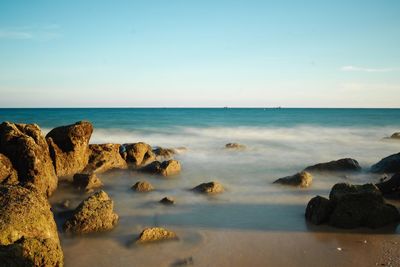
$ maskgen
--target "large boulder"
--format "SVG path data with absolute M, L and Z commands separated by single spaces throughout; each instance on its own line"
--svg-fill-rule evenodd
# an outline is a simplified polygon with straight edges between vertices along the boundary
M 382 159 L 377 163 L 371 166 L 371 172 L 376 173 L 391 173 L 400 172 L 400 153 L 399 153 L 388 156 Z
M 312 176 L 310 173 L 303 171 L 302 172 L 289 176 L 277 179 L 277 180 L 273 182 L 276 183 L 286 185 L 295 186 L 303 188 L 309 187 L 311 185 L 312 181 Z
M 86 121 L 79 121 L 74 124 L 55 128 L 48 133 L 46 137 L 50 150 L 51 157 L 53 161 L 57 176 L 62 177 L 69 177 L 82 171 L 88 163 L 90 153 L 89 146 L 89 141 L 93 131 L 93 127 L 91 123 Z
M 178 160 L 169 160 L 163 162 L 155 161 L 145 166 L 140 169 L 141 171 L 150 173 L 155 174 L 159 174 L 165 176 L 170 176 L 178 174 L 181 170 L 181 166 Z
M 327 222 L 333 226 L 341 228 L 350 228 L 363 227 L 376 228 L 400 221 L 400 214 L 397 208 L 385 202 L 379 189 L 374 184 L 356 185 L 352 185 L 344 183 L 340 183 L 333 186 L 330 193 L 329 200 L 319 196 L 312 199 L 308 204 L 306 210 L 306 219 L 315 224 Z
M 212 181 L 213 182 L 209 182 L 200 184 L 192 189 L 192 191 L 205 194 L 215 194 L 224 192 L 224 189 L 222 185 L 218 182 Z
M 336 160 L 328 162 L 316 164 L 316 165 L 309 166 L 304 169 L 304 171 L 311 172 L 334 172 L 339 171 L 337 172 L 348 171 L 358 171 L 362 170 L 359 164 L 355 159 L 348 158 L 344 158 L 342 159 Z
M 27 188 L 19 186 L 9 185 L 0 185 L 0 266 L 63 266 L 63 253 L 60 244 L 56 224 L 49 203 L 43 194 L 34 187 Z
M 12 165 L 12 162 L 4 155 L 0 153 L 0 184 L 17 184 L 18 182 L 18 177 L 17 172 Z
M 158 227 L 151 227 L 153 228 L 148 228 L 144 229 L 138 237 L 136 243 L 146 243 L 160 241 L 170 240 L 174 240 L 178 239 L 177 235 L 173 232 L 164 228 Z
M 125 169 L 128 167 L 126 162 L 121 156 L 120 152 L 121 144 L 92 144 L 94 145 L 89 145 L 90 153 L 89 161 L 83 172 L 88 173 L 102 173 L 112 169 Z
M 57 187 L 58 180 L 56 175 L 45 138 L 44 138 L 38 125 L 34 124 L 16 124 L 8 122 L 3 122 L 0 126 L 0 152 L 4 154 L 12 163 L 12 166 L 18 171 L 18 179 L 21 184 L 32 183 L 42 192 L 48 196 L 50 196 Z
M 118 216 L 113 210 L 113 201 L 109 197 L 104 191 L 100 191 L 95 193 L 91 196 L 85 200 L 77 207 L 73 213 L 72 217 L 68 219 L 65 223 L 63 227 L 65 232 L 79 234 L 85 234 L 93 232 L 97 232 L 110 230 L 114 228 L 118 221 Z
M 147 144 L 142 142 L 138 142 L 140 143 L 123 144 L 121 148 L 121 154 L 123 157 L 127 162 L 135 167 L 138 167 L 143 166 L 154 161 L 155 160 L 155 156 L 150 145 Z

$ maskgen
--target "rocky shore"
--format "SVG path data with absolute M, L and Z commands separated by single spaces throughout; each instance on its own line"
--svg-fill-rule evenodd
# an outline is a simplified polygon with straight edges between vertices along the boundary
M 170 182 L 164 178 L 177 176 L 181 171 L 182 165 L 175 157 L 177 149 L 153 146 L 142 142 L 119 144 L 91 144 L 90 140 L 94 130 L 91 122 L 81 121 L 73 124 L 54 128 L 45 137 L 38 125 L 3 122 L 0 126 L 0 262 L 7 266 L 63 266 L 64 258 L 53 212 L 48 200 L 49 196 L 56 195 L 59 182 L 69 183 L 86 198 L 65 218 L 62 229 L 64 233 L 78 238 L 82 235 L 110 231 L 118 226 L 119 217 L 114 208 L 114 201 L 107 193 L 102 181 L 101 174 L 114 170 L 130 171 L 153 175 Z M 319 195 L 311 199 L 305 209 L 305 219 L 315 225 L 325 224 L 339 228 L 352 228 L 367 227 L 375 229 L 389 225 L 396 225 L 400 220 L 400 214 L 396 207 L 386 202 L 385 198 L 396 199 L 400 198 L 400 153 L 388 156 L 364 171 L 356 159 L 346 158 L 312 165 L 292 175 L 277 179 L 274 183 L 296 187 L 306 190 L 313 187 L 314 175 L 330 175 L 334 173 L 370 173 L 373 182 L 372 174 L 377 173 L 391 175 L 391 178 L 374 184 L 355 185 L 346 183 L 334 184 L 328 198 Z M 162 227 L 151 227 L 143 229 L 140 235 L 135 239 L 137 244 L 152 243 L 156 241 L 179 240 L 177 233 Z M 208 195 L 220 194 L 230 189 L 215 180 L 194 186 L 191 191 Z M 145 180 L 138 180 L 131 189 L 145 194 L 134 194 L 138 197 L 144 197 L 158 189 Z M 225 146 L 228 150 L 235 150 L 239 153 L 245 153 L 247 146 L 235 143 L 230 143 Z M 175 199 L 166 197 L 158 201 L 174 209 Z

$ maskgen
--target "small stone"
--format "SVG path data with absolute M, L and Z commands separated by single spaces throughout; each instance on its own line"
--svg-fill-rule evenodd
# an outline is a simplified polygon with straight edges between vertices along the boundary
M 138 182 L 134 184 L 131 188 L 131 189 L 136 191 L 137 192 L 148 192 L 154 190 L 154 188 L 149 182 L 145 181 L 138 181 Z
M 61 205 L 63 208 L 69 208 L 70 206 L 70 201 L 68 200 L 66 200 L 62 202 Z
M 176 201 L 172 198 L 168 197 L 165 197 L 159 201 L 161 203 L 165 205 L 173 205 L 175 202 Z
M 202 193 L 211 194 L 222 193 L 224 190 L 223 186 L 219 183 L 214 181 L 206 183 L 203 183 L 193 188 L 192 190 L 197 192 Z
M 136 243 L 144 243 L 160 241 L 167 240 L 174 240 L 178 239 L 177 235 L 173 232 L 169 230 L 159 227 L 154 227 L 150 228 L 147 228 L 143 230 L 137 239 Z
M 338 251 L 342 251 L 342 248 L 338 247 L 337 249 Z
M 242 144 L 236 143 L 229 143 L 225 145 L 226 150 L 227 149 L 238 150 L 242 150 L 246 148 L 246 146 Z

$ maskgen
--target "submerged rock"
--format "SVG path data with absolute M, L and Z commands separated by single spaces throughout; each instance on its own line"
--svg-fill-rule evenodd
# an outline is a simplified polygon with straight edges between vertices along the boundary
M 360 165 L 359 164 L 355 159 L 348 158 L 345 158 L 341 159 L 328 162 L 316 164 L 305 168 L 304 171 L 313 172 L 313 171 L 322 172 L 348 171 L 360 171 L 361 169 Z
M 137 239 L 136 243 L 144 243 L 160 241 L 169 240 L 176 240 L 178 239 L 177 235 L 173 232 L 169 230 L 159 227 L 153 227 L 151 228 L 147 228 L 143 230 Z
M 17 172 L 14 168 L 11 161 L 4 155 L 0 153 L 0 184 L 17 184 L 18 182 L 18 176 Z
M 82 202 L 75 210 L 72 217 L 66 221 L 63 227 L 65 232 L 75 233 L 80 234 L 84 234 L 93 232 L 97 232 L 110 230 L 114 228 L 118 221 L 118 215 L 114 213 L 113 208 L 113 201 L 109 197 L 104 191 L 100 191 L 95 193 L 91 196 Z
M 78 173 L 73 176 L 73 182 L 74 186 L 82 190 L 89 191 L 103 186 L 103 184 L 99 178 L 93 173 L 88 174 L 86 173 Z
M 397 194 L 397 196 L 400 196 L 400 173 L 396 173 L 388 180 L 383 181 L 380 183 L 376 184 L 376 185 L 381 192 L 385 195 L 390 195 Z
M 393 139 L 400 139 L 400 132 L 396 132 L 392 134 L 390 138 Z
M 352 185 L 344 183 L 340 183 L 334 185 L 330 193 L 329 200 L 319 196 L 312 199 L 308 204 L 306 210 L 306 219 L 315 224 L 327 222 L 333 226 L 341 228 L 350 228 L 363 227 L 376 228 L 400 221 L 400 214 L 396 207 L 385 203 L 381 193 L 377 187 L 372 184 L 358 185 Z
M 312 176 L 310 173 L 303 171 L 294 175 L 281 178 L 280 178 L 273 182 L 285 185 L 297 186 L 300 187 L 305 188 L 310 186 L 312 182 Z
M 49 203 L 42 193 L 34 187 L 28 188 L 10 185 L 0 185 L 0 266 L 63 266 L 63 253 L 60 244 L 57 229 Z
M 388 156 L 382 159 L 377 163 L 371 166 L 371 172 L 376 173 L 391 173 L 400 172 L 400 153 L 399 153 Z
M 163 162 L 155 161 L 144 167 L 140 169 L 141 171 L 150 173 L 155 174 L 160 174 L 164 176 L 169 176 L 178 174 L 181 170 L 181 166 L 178 160 L 169 160 Z
M 225 146 L 226 149 L 230 149 L 241 150 L 246 149 L 246 146 L 242 144 L 236 143 L 227 143 Z
M 52 160 L 51 160 L 48 146 L 45 139 L 42 135 L 40 128 L 35 124 L 16 124 L 8 122 L 3 122 L 0 126 L 0 152 L 6 156 L 12 163 L 18 174 L 18 181 L 22 184 L 32 183 L 42 192 L 48 196 L 50 196 L 57 187 L 58 179 L 55 173 Z
M 153 152 L 156 158 L 156 160 L 160 161 L 161 160 L 167 160 L 172 159 L 175 154 L 176 154 L 176 150 L 175 149 L 167 148 L 163 148 L 159 147 L 154 149 L 153 148 Z
M 225 192 L 223 187 L 220 183 L 213 181 L 212 182 L 204 183 L 201 184 L 193 188 L 192 190 L 199 193 L 213 194 Z
M 175 200 L 173 198 L 169 197 L 165 197 L 159 201 L 161 204 L 167 205 L 171 205 L 175 204 Z
M 142 142 L 138 142 L 140 143 L 124 144 L 123 146 L 121 155 L 126 161 L 136 167 L 139 167 L 150 163 L 154 161 L 155 160 L 155 156 L 150 145 L 147 144 Z
M 89 141 L 93 131 L 93 127 L 91 123 L 86 121 L 79 121 L 74 124 L 55 128 L 48 133 L 46 137 L 50 150 L 51 157 L 52 157 L 57 176 L 62 177 L 68 177 L 73 175 L 82 171 L 88 163 L 90 151 L 89 148 Z
M 137 181 L 131 188 L 131 189 L 136 191 L 137 192 L 148 192 L 154 190 L 154 188 L 149 182 L 145 181 Z
M 93 145 L 89 145 L 90 153 L 89 161 L 83 172 L 88 173 L 102 173 L 112 169 L 125 169 L 128 167 L 126 161 L 122 157 L 120 153 L 120 149 L 121 145 L 117 144 L 95 144 Z

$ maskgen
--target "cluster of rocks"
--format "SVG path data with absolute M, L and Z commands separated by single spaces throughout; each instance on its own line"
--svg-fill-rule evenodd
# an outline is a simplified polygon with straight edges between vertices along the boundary
M 97 175 L 113 169 L 125 169 L 130 168 L 141 171 L 167 176 L 178 174 L 181 169 L 180 163 L 172 158 L 177 152 L 172 149 L 166 149 L 158 147 L 154 149 L 149 145 L 141 142 L 126 144 L 89 144 L 93 129 L 92 123 L 85 121 L 81 121 L 73 124 L 52 129 L 47 135 L 43 136 L 40 127 L 35 124 L 23 124 L 4 122 L 0 124 L 0 262 L 6 266 L 63 266 L 63 255 L 60 244 L 54 217 L 47 198 L 55 192 L 59 180 L 71 181 L 74 186 L 89 193 L 103 185 Z M 63 227 L 65 232 L 79 234 L 110 230 L 118 223 L 118 215 L 113 212 L 113 202 L 104 191 L 99 191 L 85 199 L 72 213 L 71 217 L 67 219 Z M 174 203 L 169 198 L 162 203 Z M 140 185 L 136 185 L 139 191 L 144 188 Z
M 307 167 L 302 171 L 293 175 L 277 179 L 274 183 L 286 185 L 295 186 L 302 188 L 308 188 L 312 183 L 313 178 L 311 173 L 332 172 L 354 172 L 361 171 L 361 168 L 357 160 L 349 158 L 344 158 L 328 162 L 320 163 Z
M 395 223 L 400 220 L 400 214 L 396 207 L 386 203 L 383 198 L 381 191 L 374 184 L 352 185 L 344 183 L 340 183 L 333 186 L 328 199 L 320 196 L 315 197 L 310 200 L 307 206 L 305 216 L 307 220 L 314 224 L 320 224 L 327 223 L 333 226 L 341 228 L 350 228 L 363 227 L 376 228 L 384 226 L 388 224 Z

